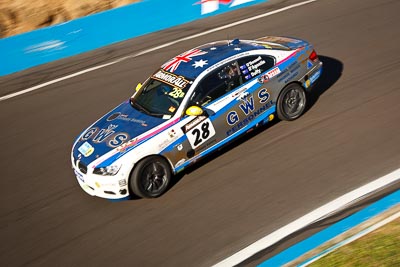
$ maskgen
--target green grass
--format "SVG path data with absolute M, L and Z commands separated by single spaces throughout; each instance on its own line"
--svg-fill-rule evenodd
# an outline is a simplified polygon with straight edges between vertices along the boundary
M 363 267 L 367 266 L 378 267 L 389 266 L 387 267 L 400 266 L 400 219 L 397 219 L 392 222 L 378 229 L 355 241 L 342 247 L 311 264 L 308 266 L 315 267 L 340 266 Z

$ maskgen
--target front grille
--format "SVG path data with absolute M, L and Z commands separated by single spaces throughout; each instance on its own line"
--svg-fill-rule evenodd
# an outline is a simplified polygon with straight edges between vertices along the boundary
M 87 166 L 85 164 L 78 160 L 77 162 L 77 166 L 80 171 L 85 174 L 87 173 Z

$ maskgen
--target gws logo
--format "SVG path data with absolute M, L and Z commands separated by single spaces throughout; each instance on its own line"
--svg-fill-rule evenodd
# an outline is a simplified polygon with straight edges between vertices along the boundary
M 255 110 L 255 101 L 253 95 L 250 95 L 252 96 L 242 98 L 239 107 L 245 117 L 253 116 L 252 117 L 252 118 L 256 117 L 267 109 L 267 106 L 263 106 L 256 111 Z M 234 110 L 228 112 L 226 119 L 227 123 L 232 126 L 236 124 L 240 121 L 240 117 L 238 113 Z M 266 88 L 262 88 L 257 94 L 258 100 L 260 104 L 264 105 L 270 98 L 270 94 Z M 249 114 L 254 114 L 255 115 L 251 115 Z M 268 104 L 269 108 L 270 104 Z
M 121 145 L 122 144 L 128 140 L 129 140 L 129 134 L 124 132 L 120 132 L 116 133 L 115 130 L 118 126 L 119 125 L 115 125 L 111 124 L 106 128 L 100 129 L 97 127 L 90 128 L 81 138 L 82 141 L 86 141 L 90 139 L 92 139 L 94 144 L 98 144 L 102 143 L 106 141 L 108 146 L 114 148 Z M 82 148 L 86 152 L 83 152 L 79 151 L 86 156 L 88 156 L 84 154 L 89 154 L 90 149 L 86 149 L 87 145 Z

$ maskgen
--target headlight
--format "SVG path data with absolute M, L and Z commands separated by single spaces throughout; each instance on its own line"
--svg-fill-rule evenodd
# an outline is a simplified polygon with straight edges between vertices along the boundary
M 110 166 L 103 167 L 97 168 L 95 168 L 93 172 L 95 174 L 106 176 L 113 176 L 117 174 L 121 167 L 121 165 L 112 165 Z

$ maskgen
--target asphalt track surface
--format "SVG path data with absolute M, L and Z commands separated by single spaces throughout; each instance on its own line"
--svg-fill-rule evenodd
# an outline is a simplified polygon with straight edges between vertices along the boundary
M 210 266 L 325 203 L 398 168 L 400 160 L 400 59 L 398 48 L 400 41 L 398 12 L 400 5 L 399 0 L 322 0 L 311 4 L 191 40 L 48 86 L 37 91 L 0 102 L 0 159 L 1 177 L 0 262 L 5 266 Z M 115 203 L 86 195 L 79 187 L 70 166 L 70 150 L 75 137 L 92 122 L 131 95 L 137 82 L 142 81 L 163 62 L 181 52 L 205 42 L 234 37 L 249 39 L 261 37 L 266 35 L 283 35 L 300 37 L 313 43 L 324 64 L 324 72 L 321 82 L 314 92 L 309 110 L 303 117 L 293 122 L 278 122 L 244 137 L 176 179 L 171 189 L 162 198 L 147 200 L 134 200 Z M 142 37 L 83 55 L 5 77 L 0 79 L 0 94 L 4 95 L 92 66 L 182 37 L 285 6 L 297 1 L 271 1 L 264 4 Z M 246 262 L 251 267 L 255 262 Z

